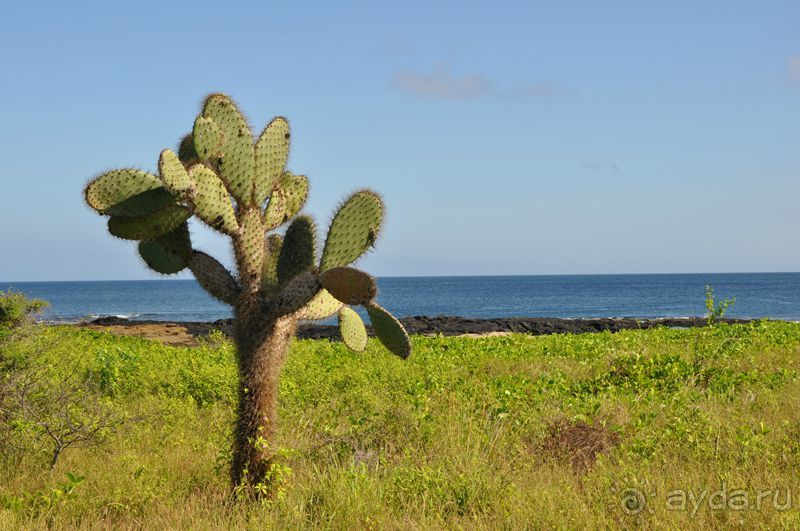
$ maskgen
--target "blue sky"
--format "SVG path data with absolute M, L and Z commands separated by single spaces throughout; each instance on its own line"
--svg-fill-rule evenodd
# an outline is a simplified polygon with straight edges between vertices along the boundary
M 0 131 L 0 278 L 6 281 L 156 278 L 139 263 L 134 244 L 109 237 L 102 219 L 82 204 L 81 187 L 95 174 L 114 167 L 135 166 L 155 170 L 158 153 L 190 129 L 204 94 L 221 90 L 236 98 L 258 131 L 273 115 L 287 115 L 292 126 L 291 170 L 311 177 L 311 196 L 306 208 L 324 229 L 335 205 L 350 191 L 368 185 L 384 194 L 389 214 L 378 249 L 361 264 L 376 275 L 429 275 L 796 271 L 800 270 L 800 2 L 756 1 L 597 2 L 564 0 L 549 2 L 229 2 L 6 2 L 0 8 L 1 120 Z M 193 232 L 196 245 L 230 263 L 227 242 L 197 224 Z

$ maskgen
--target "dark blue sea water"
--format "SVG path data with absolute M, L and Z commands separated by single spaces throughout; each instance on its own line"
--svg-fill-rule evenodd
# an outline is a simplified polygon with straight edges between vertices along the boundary
M 379 279 L 380 294 L 377 301 L 398 316 L 443 314 L 476 317 L 542 316 L 553 317 L 643 317 L 696 316 L 704 314 L 704 285 L 711 284 L 718 298 L 736 297 L 736 302 L 726 315 L 734 317 L 767 317 L 800 321 L 800 273 L 744 273 L 740 274 L 691 274 L 443 277 L 388 277 Z M 75 321 L 82 318 L 115 315 L 142 320 L 187 321 L 210 321 L 231 316 L 229 308 L 211 298 L 192 280 L 149 280 L 145 281 L 36 282 L 0 283 L 0 289 L 12 289 L 49 301 L 52 305 L 44 317 L 49 320 Z

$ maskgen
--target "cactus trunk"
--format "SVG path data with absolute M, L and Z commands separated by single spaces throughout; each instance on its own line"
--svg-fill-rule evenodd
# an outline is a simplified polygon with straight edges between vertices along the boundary
M 235 486 L 263 481 L 267 477 L 275 451 L 274 438 L 277 426 L 277 401 L 280 373 L 286 358 L 291 340 L 296 330 L 297 320 L 290 316 L 262 323 L 254 324 L 248 316 L 247 307 L 237 315 L 235 335 L 240 377 L 238 415 L 233 447 L 232 479 Z

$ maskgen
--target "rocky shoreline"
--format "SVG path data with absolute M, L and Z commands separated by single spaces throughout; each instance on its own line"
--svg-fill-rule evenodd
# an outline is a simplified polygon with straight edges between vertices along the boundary
M 614 332 L 632 329 L 646 329 L 659 326 L 681 328 L 706 326 L 707 322 L 703 317 L 646 319 L 626 318 L 579 318 L 575 319 L 540 317 L 473 319 L 454 316 L 414 316 L 400 319 L 409 334 L 455 336 L 474 336 L 519 333 L 534 335 L 569 333 L 575 334 L 608 331 Z M 229 336 L 232 330 L 232 320 L 219 320 L 212 323 L 146 321 L 134 321 L 117 317 L 104 317 L 79 325 L 87 328 L 100 329 L 123 335 L 133 335 L 161 340 L 169 344 L 190 346 L 197 344 L 197 339 L 206 336 L 215 329 Z M 338 326 L 303 323 L 298 328 L 297 337 L 304 339 L 320 339 L 339 340 Z M 752 319 L 732 319 L 726 318 L 719 321 L 731 324 L 748 323 Z

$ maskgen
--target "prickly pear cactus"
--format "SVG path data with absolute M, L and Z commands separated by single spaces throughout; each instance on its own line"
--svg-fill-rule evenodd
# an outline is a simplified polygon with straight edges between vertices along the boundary
M 194 122 L 191 133 L 181 140 L 177 153 L 165 148 L 158 157 L 158 176 L 138 169 L 110 170 L 91 181 L 84 190 L 85 202 L 99 213 L 108 216 L 108 231 L 116 237 L 139 242 L 138 251 L 145 264 L 155 272 L 168 275 L 189 269 L 206 292 L 234 308 L 234 335 L 240 367 L 240 401 L 232 470 L 233 483 L 239 485 L 254 477 L 265 478 L 272 456 L 269 445 L 253 444 L 255 440 L 271 439 L 275 429 L 278 376 L 298 320 L 326 319 L 337 314 L 343 343 L 357 352 L 367 348 L 367 330 L 360 317 L 349 305 L 362 305 L 367 311 L 376 337 L 393 353 L 405 359 L 411 352 L 411 343 L 400 322 L 373 301 L 378 292 L 374 277 L 350 266 L 375 244 L 385 214 L 381 196 L 367 189 L 355 192 L 340 205 L 332 218 L 318 262 L 316 227 L 311 217 L 300 214 L 308 195 L 308 178 L 286 170 L 290 136 L 289 122 L 281 116 L 270 121 L 257 140 L 236 104 L 222 93 L 207 96 L 201 113 Z M 192 216 L 231 238 L 236 260 L 235 275 L 211 256 L 193 247 L 187 222 Z

